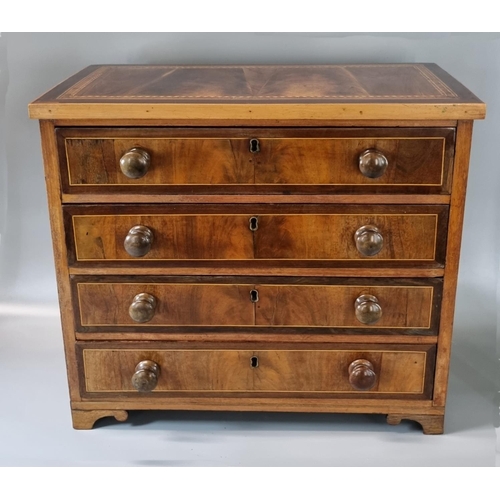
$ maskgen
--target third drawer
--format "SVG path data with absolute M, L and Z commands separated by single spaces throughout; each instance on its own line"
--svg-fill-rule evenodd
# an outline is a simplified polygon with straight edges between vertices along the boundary
M 72 276 L 72 282 L 77 330 L 82 333 L 156 333 L 200 333 L 244 331 L 254 333 L 304 333 L 313 329 L 318 333 L 336 333 L 437 335 L 443 281 L 439 279 L 371 279 L 307 278 L 205 277 L 144 277 L 112 276 L 100 277 Z

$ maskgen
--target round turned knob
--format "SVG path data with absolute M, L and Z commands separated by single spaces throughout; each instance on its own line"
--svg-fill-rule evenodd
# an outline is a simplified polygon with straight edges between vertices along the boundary
M 145 255 L 150 251 L 153 241 L 153 232 L 147 226 L 137 225 L 130 229 L 124 241 L 124 248 L 128 254 L 134 257 L 141 257 Z
M 364 324 L 369 325 L 374 324 L 379 321 L 382 316 L 382 309 L 378 301 L 377 297 L 369 294 L 363 294 L 358 297 L 355 302 L 355 313 L 357 320 Z
M 156 298 L 152 295 L 147 293 L 138 293 L 134 298 L 129 308 L 129 314 L 132 320 L 138 323 L 143 323 L 148 322 L 154 317 L 156 308 L 157 302 Z
M 368 257 L 377 255 L 382 250 L 383 244 L 383 239 L 382 235 L 377 227 L 372 225 L 367 225 L 359 228 L 356 232 L 354 237 L 357 249 L 361 254 Z
M 388 161 L 385 155 L 379 151 L 375 149 L 368 149 L 359 155 L 359 169 L 364 176 L 370 178 L 377 178 L 382 176 L 388 166 Z
M 363 359 L 359 359 L 354 361 L 350 364 L 348 369 L 349 377 L 349 381 L 352 387 L 358 390 L 370 390 L 376 385 L 376 376 L 373 365 L 370 361 Z
M 150 156 L 148 152 L 140 148 L 132 148 L 123 155 L 120 159 L 120 168 L 123 174 L 129 178 L 136 179 L 143 177 L 147 173 L 150 166 Z
M 149 392 L 155 389 L 157 385 L 160 372 L 160 368 L 158 364 L 154 362 L 149 360 L 145 360 L 140 362 L 135 368 L 135 372 L 131 380 L 133 386 L 137 391 L 142 392 Z

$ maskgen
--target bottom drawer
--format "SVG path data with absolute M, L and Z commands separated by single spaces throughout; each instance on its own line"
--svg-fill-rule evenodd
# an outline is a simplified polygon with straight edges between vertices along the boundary
M 293 345 L 270 348 L 262 344 L 244 344 L 234 347 L 198 345 L 176 345 L 155 342 L 136 344 L 106 343 L 105 349 L 97 343 L 79 343 L 78 352 L 82 375 L 82 394 L 92 396 L 113 396 L 109 393 L 130 397 L 207 396 L 250 395 L 295 397 L 300 393 L 321 397 L 350 397 L 375 398 L 394 397 L 412 399 L 429 399 L 431 395 L 435 355 L 435 345 L 355 345 L 351 344 Z

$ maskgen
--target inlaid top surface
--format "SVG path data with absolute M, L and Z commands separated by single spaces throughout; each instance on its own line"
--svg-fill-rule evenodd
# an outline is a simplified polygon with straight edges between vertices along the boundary
M 30 105 L 30 115 L 34 118 L 102 118 L 104 110 L 107 118 L 156 118 L 177 116 L 200 117 L 210 109 L 213 118 L 230 118 L 263 119 L 268 111 L 287 113 L 295 119 L 306 119 L 323 118 L 363 118 L 363 109 L 369 113 L 404 112 L 414 119 L 414 113 L 427 115 L 421 119 L 484 118 L 484 104 L 461 84 L 434 64 L 372 64 L 368 65 L 313 65 L 263 66 L 133 66 L 129 65 L 91 66 L 57 86 Z M 416 105 L 412 115 L 409 105 Z

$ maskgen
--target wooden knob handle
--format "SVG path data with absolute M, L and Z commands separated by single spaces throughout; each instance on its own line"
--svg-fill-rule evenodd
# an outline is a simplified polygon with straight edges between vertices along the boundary
M 370 178 L 377 178 L 382 176 L 388 166 L 388 161 L 385 155 L 379 151 L 375 149 L 368 149 L 359 155 L 359 169 L 364 176 Z
M 134 257 L 141 257 L 147 254 L 150 250 L 154 239 L 152 230 L 145 226 L 139 225 L 131 228 L 128 233 L 124 241 L 124 248 L 128 254 Z
M 160 366 L 156 363 L 150 360 L 140 361 L 136 368 L 131 380 L 133 387 L 140 392 L 149 392 L 155 389 L 157 385 L 160 372 Z
M 354 237 L 357 249 L 361 254 L 368 257 L 377 255 L 383 249 L 383 237 L 378 228 L 372 225 L 367 225 L 359 228 L 355 233 L 355 237 Z
M 364 324 L 370 325 L 375 323 L 381 319 L 382 315 L 382 309 L 376 296 L 368 294 L 363 294 L 358 297 L 355 302 L 355 313 L 357 320 Z
M 349 377 L 349 381 L 352 387 L 357 390 L 370 390 L 375 386 L 377 379 L 372 363 L 370 361 L 363 359 L 359 359 L 354 361 L 350 364 L 348 369 Z
M 137 179 L 145 176 L 149 169 L 151 160 L 148 152 L 140 148 L 132 148 L 121 157 L 119 162 L 122 173 L 126 176 L 133 179 Z
M 143 323 L 148 322 L 154 317 L 156 308 L 157 302 L 156 298 L 152 295 L 147 293 L 138 293 L 134 298 L 129 308 L 129 314 L 132 320 L 138 323 Z

